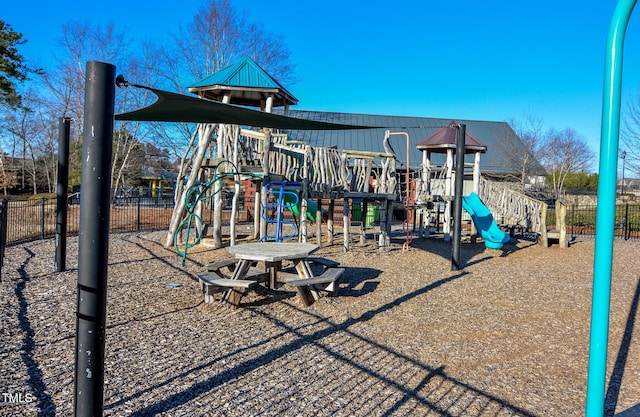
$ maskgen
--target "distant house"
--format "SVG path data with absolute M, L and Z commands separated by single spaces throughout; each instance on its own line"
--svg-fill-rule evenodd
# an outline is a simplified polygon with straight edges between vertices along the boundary
M 635 194 L 637 195 L 640 191 L 640 179 L 634 178 L 626 178 L 622 179 L 617 179 L 617 187 L 620 193 L 629 194 Z

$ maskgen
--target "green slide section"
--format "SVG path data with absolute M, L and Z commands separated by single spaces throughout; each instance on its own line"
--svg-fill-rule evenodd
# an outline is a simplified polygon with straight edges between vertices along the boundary
M 284 201 L 289 207 L 292 212 L 296 215 L 300 215 L 300 201 L 299 197 L 296 205 L 296 198 L 294 195 L 286 193 L 288 194 L 284 194 Z M 309 221 L 316 222 L 317 203 L 310 199 L 307 199 L 307 211 L 306 216 Z M 327 211 L 323 209 L 322 211 L 323 215 Z

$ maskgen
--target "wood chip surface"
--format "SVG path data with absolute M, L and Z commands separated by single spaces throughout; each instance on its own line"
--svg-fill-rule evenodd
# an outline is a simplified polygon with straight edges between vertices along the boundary
M 583 416 L 585 408 L 593 271 L 594 240 L 581 238 L 565 250 L 555 246 L 545 248 L 523 239 L 500 250 L 489 250 L 481 243 L 462 244 L 462 270 L 451 270 L 451 245 L 438 238 L 412 240 L 409 251 L 402 252 L 403 236 L 393 236 L 391 250 L 379 253 L 371 239 L 346 254 L 339 240 L 313 254 L 338 261 L 346 268 L 337 297 L 325 297 L 306 308 L 291 286 L 272 291 L 261 287 L 242 298 L 242 308 L 232 310 L 218 303 L 204 304 L 196 274 L 209 262 L 229 257 L 225 249 L 214 250 L 203 245 L 191 249 L 185 267 L 179 255 L 162 247 L 166 232 L 113 234 L 110 239 L 104 403 L 104 416 Z M 39 241 L 7 248 L 0 286 L 0 393 L 20 394 L 24 402 L 10 403 L 0 397 L 0 416 L 73 416 L 78 239 L 68 238 L 67 272 L 54 274 L 54 240 Z M 606 415 L 640 416 L 640 330 L 637 318 L 640 293 L 640 242 L 616 240 L 614 253 L 606 393 Z

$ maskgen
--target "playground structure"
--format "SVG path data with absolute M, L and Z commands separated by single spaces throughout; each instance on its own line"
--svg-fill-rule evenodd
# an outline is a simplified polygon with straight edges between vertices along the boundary
M 375 202 L 379 204 L 380 231 L 378 243 L 381 248 L 389 246 L 393 204 L 398 198 L 396 193 L 398 188 L 395 166 L 396 161 L 394 152 L 365 152 L 313 147 L 301 142 L 290 140 L 286 134 L 274 133 L 270 129 L 256 130 L 243 129 L 236 125 L 213 124 L 198 126 L 198 144 L 184 160 L 178 179 L 176 193 L 177 200 L 165 246 L 180 245 L 186 248 L 196 242 L 189 239 L 189 230 L 195 229 L 199 239 L 204 229 L 201 220 L 189 221 L 191 217 L 202 219 L 203 201 L 213 199 L 213 217 L 211 237 L 215 247 L 222 247 L 222 198 L 223 178 L 232 178 L 234 189 L 229 234 L 230 244 L 234 245 L 237 237 L 235 216 L 241 182 L 248 180 L 255 184 L 256 194 L 253 220 L 255 235 L 259 240 L 294 238 L 296 233 L 282 236 L 282 208 L 290 210 L 299 216 L 299 226 L 289 223 L 299 234 L 299 240 L 304 243 L 308 240 L 309 222 L 315 220 L 318 240 L 321 244 L 321 221 L 326 218 L 329 243 L 333 241 L 334 201 L 343 200 L 343 233 L 345 250 L 349 250 L 352 215 L 349 202 Z M 276 231 L 268 231 L 269 225 L 273 223 L 265 214 L 265 210 L 270 208 L 277 212 Z M 203 158 L 212 144 L 215 149 L 216 158 Z M 322 206 L 322 199 L 331 201 L 325 210 Z M 388 141 L 390 136 L 388 131 L 383 140 Z M 270 202 L 269 196 L 276 199 L 278 203 Z
M 184 158 L 176 189 L 176 204 L 165 246 L 173 246 L 185 257 L 187 248 L 200 242 L 206 228 L 202 222 L 205 201 L 212 200 L 213 210 L 210 238 L 214 247 L 222 247 L 222 191 L 224 187 L 233 188 L 231 217 L 229 221 L 229 239 L 232 246 L 237 241 L 236 218 L 241 185 L 256 190 L 253 212 L 253 238 L 263 240 L 297 239 L 306 243 L 310 234 L 310 222 L 315 223 L 317 243 L 322 244 L 322 222 L 326 222 L 327 242 L 332 245 L 334 238 L 335 201 L 341 201 L 343 209 L 342 215 L 344 250 L 350 250 L 352 226 L 369 227 L 372 222 L 364 218 L 374 202 L 379 230 L 375 233 L 380 248 L 389 247 L 393 206 L 395 201 L 401 201 L 405 212 L 403 227 L 406 237 L 403 249 L 407 249 L 414 235 L 412 224 L 414 212 L 418 217 L 419 236 L 429 237 L 429 224 L 443 206 L 444 219 L 442 223 L 445 241 L 451 239 L 455 173 L 454 151 L 456 122 L 452 122 L 416 145 L 423 152 L 422 169 L 412 175 L 407 160 L 405 177 L 396 172 L 396 158 L 389 141 L 393 136 L 404 135 L 409 143 L 408 133 L 386 131 L 383 140 L 384 152 L 372 152 L 316 147 L 289 138 L 287 134 L 274 132 L 269 129 L 255 130 L 243 129 L 236 125 L 220 124 L 198 125 L 197 147 L 192 144 L 191 154 Z M 558 239 L 561 247 L 566 247 L 566 232 L 561 219 L 555 232 L 548 232 L 546 226 L 547 204 L 511 190 L 500 183 L 489 181 L 480 175 L 480 154 L 486 151 L 486 146 L 468 133 L 465 138 L 465 153 L 473 155 L 473 162 L 464 162 L 464 176 L 467 180 L 463 195 L 477 194 L 499 225 L 512 230 L 516 228 L 537 233 L 541 244 L 547 246 L 550 239 Z M 486 230 L 478 230 L 476 223 L 469 223 L 472 239 L 483 238 L 488 247 L 496 248 L 509 240 L 503 237 L 486 240 Z M 290 211 L 299 218 L 299 224 L 283 219 L 283 210 Z M 444 163 L 438 165 L 432 156 L 445 153 Z M 215 149 L 216 158 L 203 158 L 209 148 Z M 278 220 L 273 222 L 265 213 L 269 208 Z M 280 191 L 274 191 L 270 184 L 283 186 Z M 294 231 L 283 233 L 283 225 Z M 472 219 L 474 211 L 468 211 Z
M 423 152 L 422 165 L 420 177 L 416 192 L 415 207 L 421 214 L 420 235 L 429 236 L 429 225 L 436 204 L 445 204 L 443 228 L 444 236 L 447 241 L 451 239 L 451 217 L 454 192 L 455 175 L 454 168 L 457 161 L 453 161 L 456 148 L 456 132 L 458 128 L 458 122 L 452 121 L 446 126 L 440 129 L 418 143 L 416 147 Z M 465 154 L 473 154 L 474 158 L 472 163 L 463 162 L 465 171 L 472 170 L 472 192 L 479 192 L 480 174 L 480 154 L 486 152 L 487 146 L 482 143 L 469 133 L 465 133 Z M 447 154 L 442 164 L 438 165 L 435 160 L 435 156 L 442 153 Z M 426 222 L 427 228 L 422 227 Z
M 466 132 L 464 154 L 472 156 L 472 161 L 462 160 L 464 177 L 463 194 L 463 207 L 474 221 L 470 226 L 471 239 L 482 238 L 488 248 L 497 249 L 510 240 L 500 227 L 511 230 L 518 229 L 536 233 L 540 244 L 547 247 L 550 239 L 557 239 L 560 247 L 567 247 L 566 230 L 564 223 L 563 206 L 561 202 L 556 202 L 556 229 L 548 231 L 546 225 L 548 206 L 545 202 L 531 198 L 510 188 L 499 182 L 490 181 L 481 175 L 480 166 L 481 154 L 486 152 L 487 147 L 470 133 Z M 419 236 L 429 237 L 429 225 L 443 206 L 444 219 L 442 225 L 445 240 L 451 240 L 452 228 L 451 214 L 455 192 L 455 158 L 457 122 L 452 121 L 416 145 L 423 155 L 421 169 L 415 188 L 415 202 L 409 207 L 414 208 L 419 219 Z M 474 217 L 480 209 L 482 216 L 490 215 L 492 221 L 479 227 Z M 439 164 L 437 157 L 446 154 Z M 495 223 L 495 227 L 491 227 L 491 223 Z
M 412 172 L 409 158 L 410 139 L 407 131 L 392 132 L 386 129 L 381 146 L 376 152 L 313 146 L 272 128 L 309 130 L 371 128 L 367 126 L 324 124 L 316 120 L 293 119 L 272 113 L 273 107 L 283 107 L 285 116 L 289 105 L 297 104 L 297 99 L 252 60 L 247 57 L 196 83 L 190 90 L 207 101 L 152 89 L 161 99 L 166 113 L 176 120 L 200 121 L 183 158 L 175 191 L 176 205 L 164 247 L 180 244 L 186 248 L 206 235 L 213 247 L 222 247 L 222 191 L 226 186 L 225 195 L 232 194 L 228 236 L 232 246 L 236 243 L 237 210 L 242 188 L 245 192 L 244 207 L 251 201 L 245 197 L 247 190 L 255 194 L 253 210 L 245 210 L 247 218 L 253 217 L 253 238 L 281 240 L 282 230 L 272 231 L 273 227 L 296 229 L 300 241 L 306 242 L 311 235 L 309 222 L 315 223 L 318 244 L 322 244 L 322 220 L 326 219 L 327 241 L 332 245 L 334 236 L 334 210 L 337 202 L 343 206 L 342 216 L 344 249 L 349 250 L 352 224 L 363 229 L 371 226 L 370 220 L 357 218 L 367 216 L 371 208 L 377 209 L 375 234 L 380 248 L 389 247 L 393 205 L 404 208 L 403 227 L 406 237 L 403 248 L 407 250 L 414 235 L 415 215 L 420 215 L 419 236 L 429 236 L 429 225 L 435 213 L 444 212 L 443 228 L 445 240 L 451 239 L 455 176 L 453 153 L 458 122 L 452 121 L 416 145 L 424 153 L 421 168 Z M 531 217 L 544 214 L 540 203 L 511 196 L 507 199 L 521 206 L 525 200 L 527 209 L 524 216 L 508 205 L 494 205 L 483 192 L 480 173 L 480 156 L 488 147 L 470 134 L 465 134 L 465 154 L 473 154 L 473 162 L 463 161 L 464 168 L 463 177 L 473 177 L 471 189 L 463 190 L 462 196 L 475 191 L 502 220 L 528 228 L 545 223 Z M 389 141 L 396 136 L 405 136 L 407 145 L 405 172 L 396 172 L 396 154 Z M 298 183 L 295 195 L 269 192 L 266 185 L 281 182 Z M 299 218 L 299 225 L 279 221 L 271 222 L 264 210 L 268 207 L 277 218 L 286 209 Z M 209 200 L 212 215 L 210 233 L 202 222 L 205 204 Z M 228 123 L 208 122 L 211 112 L 230 115 Z M 247 83 L 247 74 L 264 81 L 258 85 Z M 136 118 L 149 116 L 144 109 L 126 116 Z M 244 129 L 239 126 L 248 122 L 263 129 Z M 259 107 L 261 112 L 240 108 L 240 106 Z M 544 234 L 543 226 L 532 231 Z M 446 153 L 443 163 L 436 157 Z M 530 210 L 528 205 L 539 205 L 538 209 Z M 279 205 L 270 202 L 275 198 L 281 200 Z M 366 233 L 361 229 L 361 242 Z M 309 123 L 323 125 L 309 127 Z M 232 110 L 227 104 L 237 105 Z M 197 237 L 189 241 L 189 235 Z

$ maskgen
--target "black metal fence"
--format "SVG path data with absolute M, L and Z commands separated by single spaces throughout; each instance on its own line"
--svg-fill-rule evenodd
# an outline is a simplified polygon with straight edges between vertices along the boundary
M 33 198 L 25 200 L 6 200 L 0 206 L 0 226 L 0 269 L 5 245 L 17 244 L 34 240 L 51 238 L 55 237 L 56 221 L 56 198 Z M 115 197 L 111 205 L 110 232 L 125 232 L 143 230 L 157 230 L 168 229 L 174 205 L 173 196 L 138 196 Z M 570 236 L 591 237 L 595 235 L 596 205 L 573 205 L 568 207 L 566 220 L 567 232 Z M 625 204 L 616 206 L 615 227 L 615 237 L 627 240 L 640 239 L 640 204 Z M 75 195 L 68 200 L 67 235 L 77 235 L 80 215 L 79 196 Z M 547 218 L 550 226 L 555 220 L 555 213 L 550 209 Z M 342 211 L 336 207 L 339 214 Z M 240 220 L 245 220 L 246 214 Z
M 35 198 L 24 200 L 11 200 L 7 202 L 6 244 L 16 244 L 34 240 L 51 238 L 55 237 L 56 221 L 56 198 Z M 173 197 L 160 196 L 152 197 L 135 196 L 114 198 L 111 206 L 110 219 L 110 232 L 123 232 L 141 230 L 159 230 L 168 228 L 174 205 Z M 75 195 L 68 199 L 67 222 L 67 235 L 78 235 L 80 213 L 79 196 Z
M 578 237 L 594 237 L 596 228 L 596 217 L 597 205 L 572 205 L 567 207 L 566 224 L 567 234 Z M 622 204 L 616 206 L 616 210 L 614 222 L 615 230 L 614 236 L 617 238 L 628 240 L 633 240 L 640 239 L 640 204 Z M 552 225 L 555 221 L 555 212 L 550 209 L 547 218 L 548 225 Z
M 1 272 L 3 265 L 5 249 L 7 242 L 7 214 L 8 200 L 4 199 L 0 204 L 0 272 Z

